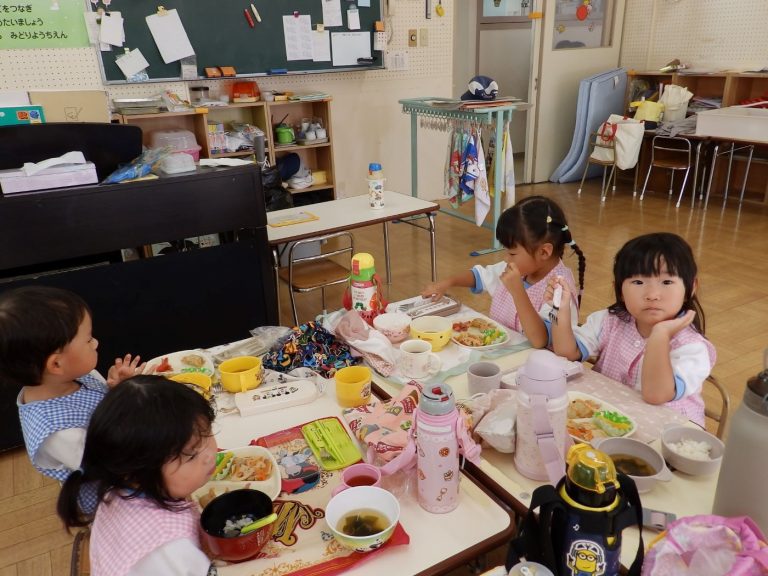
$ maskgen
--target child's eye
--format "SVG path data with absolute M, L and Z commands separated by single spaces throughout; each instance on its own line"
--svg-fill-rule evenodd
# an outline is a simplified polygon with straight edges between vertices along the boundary
M 639 279 L 634 279 L 630 282 L 634 285 L 642 285 L 643 283 L 643 281 Z
M 663 279 L 663 284 L 666 285 L 671 285 L 675 284 L 675 281 L 670 279 L 665 279 L 664 281 Z
M 199 452 L 195 452 L 190 454 L 188 453 L 182 453 L 182 457 L 183 456 L 188 460 L 186 461 L 191 461 L 195 459 L 199 454 Z

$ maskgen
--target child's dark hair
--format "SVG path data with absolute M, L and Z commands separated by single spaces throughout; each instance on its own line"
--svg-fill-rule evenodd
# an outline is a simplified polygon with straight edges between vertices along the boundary
M 622 296 L 622 286 L 624 281 L 633 276 L 658 276 L 664 264 L 669 274 L 680 277 L 685 285 L 685 296 L 681 311 L 694 310 L 696 314 L 693 325 L 703 335 L 705 330 L 705 316 L 699 301 L 694 291 L 697 274 L 697 266 L 691 247 L 683 238 L 673 233 L 660 232 L 640 236 L 626 242 L 616 255 L 613 269 L 614 277 L 615 303 L 609 307 L 609 312 L 629 321 L 630 316 L 624 304 Z
M 566 244 L 570 246 L 578 256 L 578 274 L 579 290 L 578 301 L 581 302 L 581 294 L 584 288 L 585 257 L 582 251 L 574 241 L 564 213 L 560 206 L 554 201 L 543 196 L 532 196 L 523 199 L 504 211 L 499 218 L 496 228 L 496 238 L 504 247 L 522 246 L 529 254 L 533 254 L 538 247 L 545 243 L 551 243 L 553 247 L 553 255 L 562 258 Z
M 87 525 L 92 519 L 81 511 L 78 505 L 78 496 L 84 484 L 93 483 L 100 502 L 108 492 L 115 491 L 114 497 L 132 498 L 140 496 L 154 501 L 163 508 L 171 510 L 186 506 L 185 501 L 172 498 L 165 487 L 161 469 L 164 464 L 179 457 L 192 438 L 204 438 L 210 436 L 214 413 L 210 404 L 198 393 L 184 385 L 156 375 L 141 375 L 128 378 L 110 391 L 94 411 L 88 427 L 81 468 L 71 473 L 64 483 L 58 500 L 57 511 L 67 528 Z
M 0 294 L 0 373 L 6 383 L 17 387 L 40 385 L 47 359 L 53 354 L 62 349 L 74 339 L 86 314 L 90 315 L 90 309 L 84 300 L 74 293 L 58 288 L 35 285 L 8 290 Z

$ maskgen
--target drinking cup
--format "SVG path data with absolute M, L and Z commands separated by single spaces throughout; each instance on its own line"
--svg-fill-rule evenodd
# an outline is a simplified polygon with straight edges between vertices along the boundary
M 311 122 L 309 118 L 302 118 L 301 123 L 301 132 L 302 132 L 306 133 L 310 128 Z
M 325 128 L 319 127 L 315 129 L 315 133 L 317 137 L 317 139 L 323 139 L 327 137 L 327 132 Z
M 308 140 L 315 140 L 316 138 L 316 132 L 312 130 L 307 130 L 305 133 L 305 139 Z
M 353 366 L 343 368 L 337 371 L 335 375 L 336 393 L 338 404 L 343 407 L 357 407 L 368 403 L 371 395 L 371 372 L 369 368 L 364 366 Z
M 219 371 L 223 388 L 232 393 L 244 392 L 258 387 L 262 382 L 263 374 L 262 363 L 260 358 L 252 356 L 240 356 L 222 362 L 219 367 Z
M 420 379 L 437 374 L 441 367 L 441 361 L 439 357 L 432 352 L 432 345 L 429 341 L 416 339 L 403 342 L 400 347 L 401 357 L 401 369 L 404 375 L 410 378 Z
M 366 463 L 358 463 L 350 466 L 343 470 L 341 474 L 341 483 L 332 491 L 333 496 L 346 489 L 358 486 L 380 486 L 382 477 L 379 468 Z
M 469 396 L 472 396 L 479 393 L 488 393 L 492 390 L 500 388 L 501 382 L 501 370 L 499 366 L 492 362 L 478 362 L 470 365 L 467 372 Z

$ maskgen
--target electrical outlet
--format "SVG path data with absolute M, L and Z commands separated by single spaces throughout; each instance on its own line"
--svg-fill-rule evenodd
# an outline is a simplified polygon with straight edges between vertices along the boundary
M 423 47 L 428 46 L 428 29 L 426 28 L 422 28 L 420 29 L 419 30 L 419 44 Z
M 415 29 L 409 29 L 408 32 L 408 47 L 416 47 L 418 46 L 417 37 L 417 30 Z

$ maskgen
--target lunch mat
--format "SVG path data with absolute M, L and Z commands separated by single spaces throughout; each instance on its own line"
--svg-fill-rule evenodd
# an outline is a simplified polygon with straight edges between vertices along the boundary
M 394 546 L 409 544 L 410 538 L 400 523 L 390 539 L 379 549 L 365 554 L 357 553 L 342 547 L 334 538 L 325 520 L 325 508 L 332 496 L 332 490 L 340 484 L 341 470 L 333 471 L 320 470 L 318 482 L 309 489 L 289 494 L 283 492 L 273 503 L 278 517 L 274 524 L 274 531 L 272 537 L 262 550 L 258 558 L 238 563 L 229 563 L 218 560 L 214 562 L 220 576 L 331 576 L 342 573 L 351 567 L 374 557 Z M 302 449 L 294 434 L 287 434 L 288 442 L 284 447 L 270 442 L 269 449 L 275 453 L 289 454 Z M 250 444 L 263 445 L 260 439 L 255 439 Z M 283 468 L 282 460 L 277 458 Z

